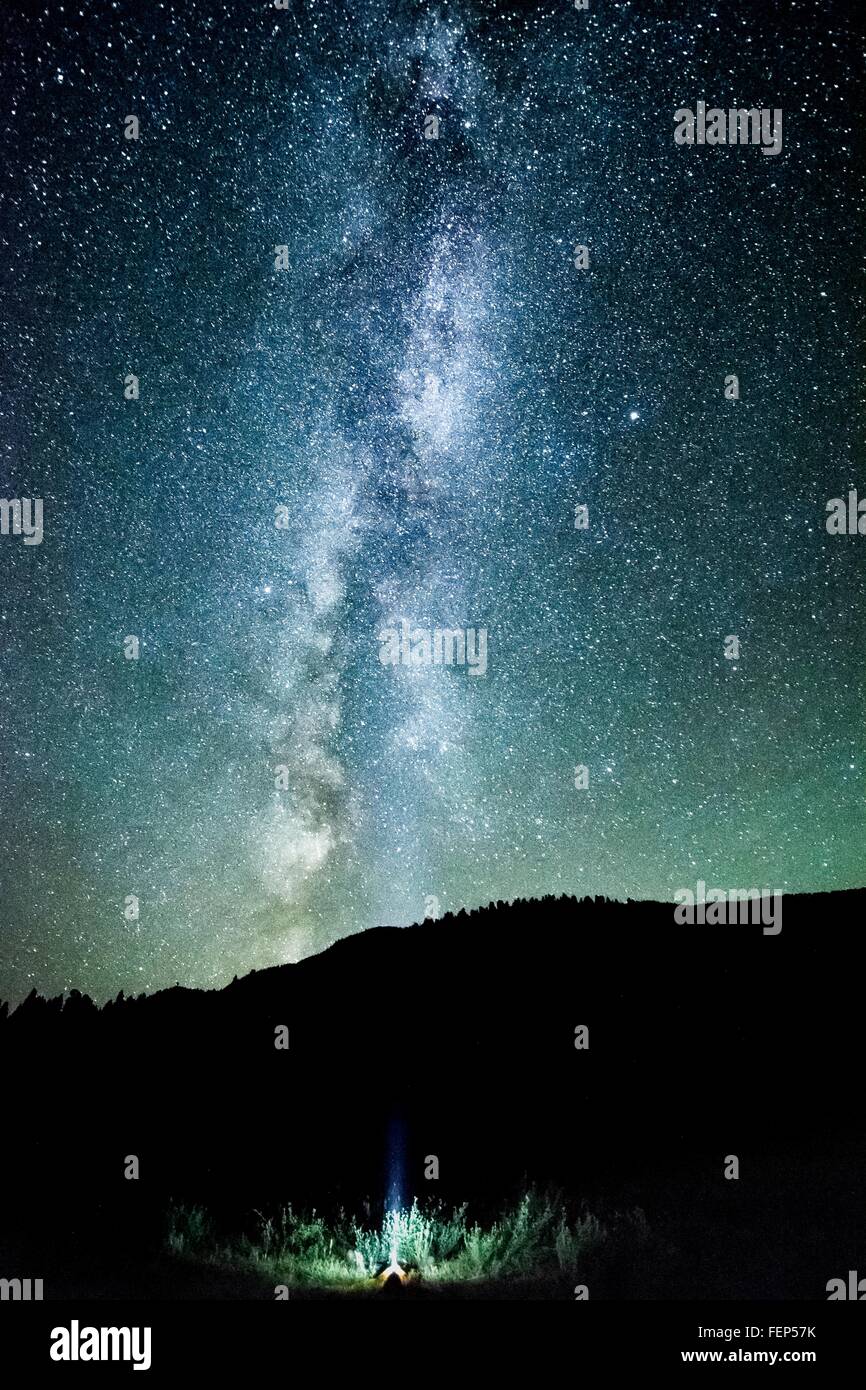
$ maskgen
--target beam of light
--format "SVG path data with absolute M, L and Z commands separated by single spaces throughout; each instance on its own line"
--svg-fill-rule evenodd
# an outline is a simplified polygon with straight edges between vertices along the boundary
M 379 1276 L 379 1282 L 384 1285 L 392 1276 L 396 1276 L 401 1284 L 405 1282 L 407 1277 L 405 1271 L 399 1263 L 399 1234 L 402 1216 L 399 1209 L 392 1209 L 385 1216 L 384 1222 L 385 1230 L 390 1234 L 389 1247 L 389 1263 Z

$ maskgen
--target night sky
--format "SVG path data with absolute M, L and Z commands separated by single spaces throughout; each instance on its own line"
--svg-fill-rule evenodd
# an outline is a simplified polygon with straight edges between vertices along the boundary
M 0 997 L 78 987 L 100 998 L 175 984 L 217 986 L 251 969 L 298 959 L 351 932 L 517 896 L 564 893 L 663 898 L 700 878 L 719 886 L 821 891 L 864 884 L 864 537 L 827 534 L 826 502 L 866 483 L 862 460 L 863 35 L 840 3 L 686 3 L 401 4 L 396 0 L 207 4 L 72 1 L 5 14 L 0 88 L 2 339 L 0 497 L 44 499 L 43 543 L 0 537 Z M 783 150 L 675 145 L 674 111 L 708 105 L 782 108 Z M 405 618 L 416 628 L 486 628 L 488 669 L 383 666 L 378 633 Z M 140 399 L 124 399 L 128 375 L 140 378 Z M 740 637 L 740 659 L 725 659 L 727 636 Z M 575 245 L 589 247 L 589 269 L 575 268 Z M 139 897 L 139 920 L 124 918 L 127 895 Z M 724 397 L 730 373 L 739 375 L 740 400 Z M 140 637 L 139 660 L 124 657 L 127 636 Z M 139 117 L 140 139 L 124 138 L 127 116 Z

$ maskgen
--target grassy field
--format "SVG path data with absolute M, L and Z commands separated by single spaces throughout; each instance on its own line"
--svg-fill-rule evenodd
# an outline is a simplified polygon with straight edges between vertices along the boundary
M 387 1292 L 426 1297 L 510 1296 L 575 1297 L 575 1287 L 583 1281 L 605 1282 L 614 1268 L 637 1265 L 654 1244 L 642 1211 L 617 1214 L 603 1222 L 588 1212 L 571 1214 L 559 1198 L 532 1190 L 486 1225 L 470 1219 L 466 1206 L 448 1211 L 441 1204 L 413 1205 L 400 1211 L 385 1210 L 377 1223 L 360 1223 L 341 1212 L 329 1219 L 316 1212 L 297 1213 L 289 1205 L 273 1213 L 256 1213 L 252 1231 L 238 1234 L 219 1233 L 203 1207 L 174 1204 L 169 1213 L 166 1250 L 189 1277 L 195 1268 L 203 1281 L 237 1278 L 282 1291 L 282 1297 L 363 1297 L 382 1292 L 390 1270 Z

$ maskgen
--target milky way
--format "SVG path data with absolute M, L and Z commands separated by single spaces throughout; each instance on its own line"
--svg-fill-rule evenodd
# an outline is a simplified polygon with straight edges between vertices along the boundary
M 568 893 L 665 898 L 697 879 L 794 891 L 864 883 L 863 737 L 864 537 L 827 534 L 826 502 L 866 483 L 857 459 L 863 432 L 859 267 L 862 38 L 843 6 L 646 5 L 317 3 L 143 6 L 100 2 L 10 12 L 4 44 L 2 497 L 44 499 L 44 541 L 0 536 L 0 995 L 81 987 L 98 997 L 180 983 L 206 985 L 319 950 L 346 933 L 522 895 Z M 783 149 L 684 147 L 673 142 L 675 110 L 698 103 L 784 109 Z M 417 631 L 484 629 L 487 666 L 382 663 L 380 633 L 406 620 Z

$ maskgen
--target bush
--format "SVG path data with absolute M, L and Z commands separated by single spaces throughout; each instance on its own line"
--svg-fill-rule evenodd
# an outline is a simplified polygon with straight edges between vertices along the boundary
M 179 1255 L 193 1253 L 200 1253 L 212 1238 L 211 1224 L 203 1207 L 174 1204 L 169 1207 L 166 1236 L 166 1243 L 171 1252 Z
M 296 1213 L 290 1204 L 271 1216 L 256 1212 L 255 1232 L 218 1247 L 209 1218 L 201 1207 L 172 1206 L 166 1245 L 174 1255 L 252 1268 L 274 1282 L 297 1286 L 356 1286 L 373 1279 L 396 1258 L 402 1268 L 431 1282 L 484 1281 L 523 1279 L 565 1280 L 630 1259 L 649 1243 L 649 1231 L 643 1211 L 614 1216 L 608 1226 L 588 1212 L 571 1221 L 561 1200 L 532 1189 L 491 1225 L 467 1224 L 465 1205 L 448 1213 L 441 1202 L 421 1207 L 416 1198 L 408 1209 L 386 1211 L 379 1226 L 350 1224 L 342 1210 L 330 1224 L 318 1212 Z

